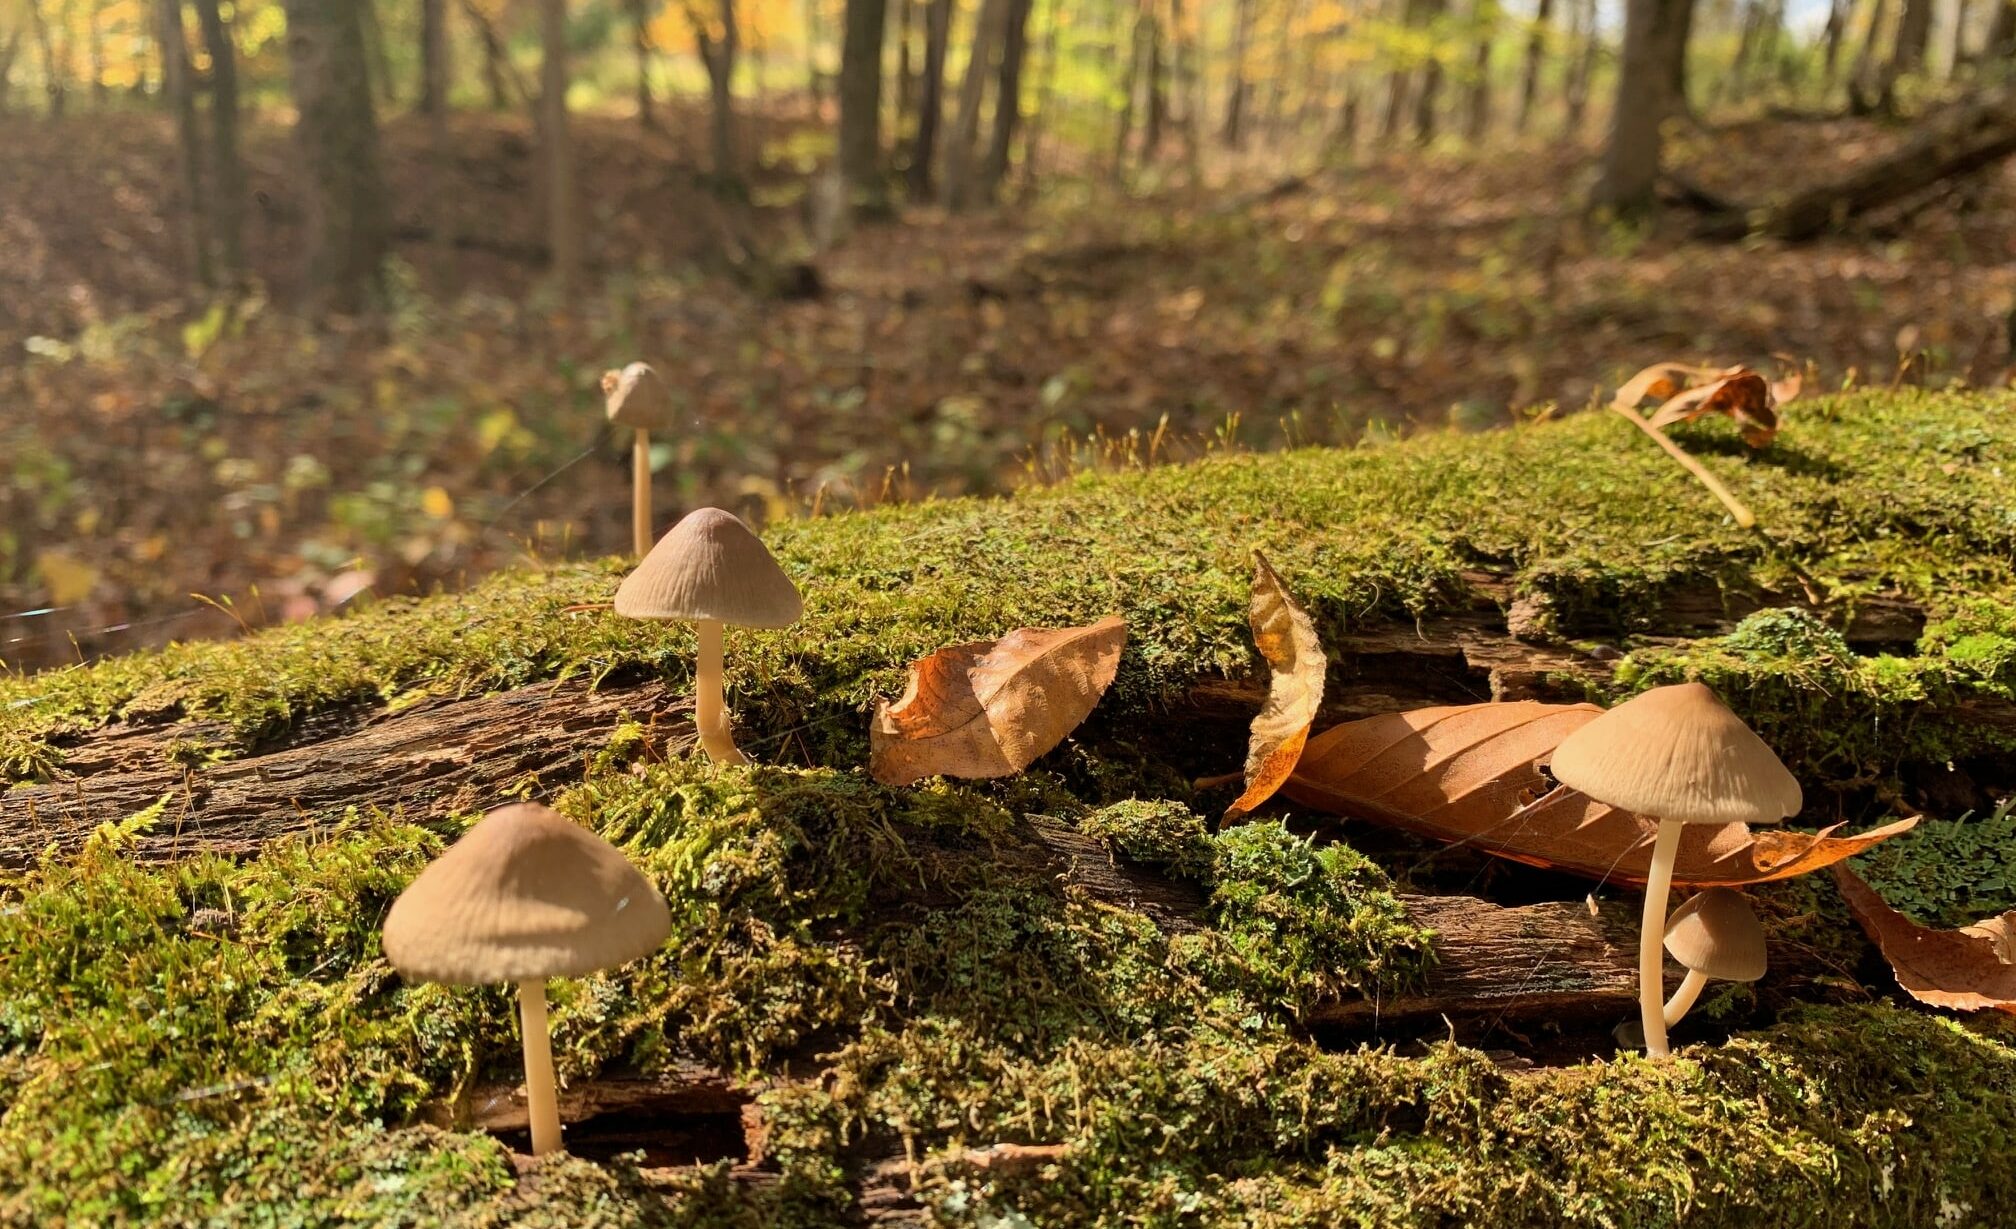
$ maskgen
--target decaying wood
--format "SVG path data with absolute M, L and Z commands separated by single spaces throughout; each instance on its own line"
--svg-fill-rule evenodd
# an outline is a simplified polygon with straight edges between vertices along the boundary
M 350 807 L 399 813 L 409 820 L 424 821 L 482 808 L 534 785 L 544 792 L 581 776 L 587 754 L 605 745 L 612 730 L 626 715 L 644 722 L 685 703 L 660 685 L 599 691 L 572 680 L 473 698 L 435 698 L 394 713 L 378 710 L 340 734 L 262 754 L 210 764 L 182 765 L 168 761 L 170 745 L 202 727 L 168 726 L 113 732 L 120 753 L 109 757 L 103 745 L 91 747 L 82 758 L 115 767 L 0 793 L 0 866 L 22 867 L 51 847 L 74 852 L 101 823 L 118 822 L 167 800 L 159 819 L 138 835 L 132 856 L 146 861 L 205 853 L 244 854 L 276 836 L 309 831 Z M 668 738 L 691 736 L 684 714 L 660 727 Z
M 739 1116 L 752 1099 L 753 1091 L 724 1074 L 696 1063 L 678 1062 L 665 1071 L 648 1076 L 609 1072 L 589 1081 L 578 1081 L 560 1090 L 558 1107 L 562 1124 L 577 1124 L 601 1117 L 639 1114 L 670 1117 Z M 528 1130 L 529 1120 L 522 1084 L 487 1083 L 470 1088 L 454 1103 L 435 1106 L 426 1116 L 440 1126 L 502 1133 Z

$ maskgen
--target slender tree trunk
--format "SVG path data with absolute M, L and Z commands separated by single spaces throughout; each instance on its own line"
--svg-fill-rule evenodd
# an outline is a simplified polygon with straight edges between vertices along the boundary
M 157 0 L 157 43 L 161 51 L 164 96 L 175 119 L 177 172 L 187 219 L 183 240 L 189 270 L 199 284 L 207 287 L 214 282 L 210 245 L 210 223 L 202 173 L 202 139 L 198 129 L 191 68 L 187 52 L 187 38 L 183 22 L 182 0 Z
M 1133 137 L 1139 84 L 1146 58 L 1146 50 L 1150 20 L 1137 0 L 1134 9 L 1134 22 L 1129 40 L 1130 50 L 1122 82 L 1121 108 L 1116 120 L 1113 156 L 1113 177 L 1116 182 L 1124 182 L 1128 168 L 1130 147 Z
M 45 97 L 51 118 L 61 118 L 65 112 L 67 99 L 67 76 L 48 21 L 43 0 L 29 0 L 28 13 L 42 59 Z
M 1404 62 L 1388 71 L 1386 108 L 1381 122 L 1379 141 L 1388 144 L 1397 140 L 1404 126 L 1410 97 L 1414 82 L 1414 70 Z M 1430 0 L 1392 0 L 1398 6 L 1400 23 L 1409 30 L 1419 26 L 1424 19 Z
M 1673 113 L 1677 98 L 1673 91 L 1676 64 L 1684 64 L 1688 12 L 1694 0 L 1629 0 L 1618 88 L 1611 130 L 1594 199 L 1596 204 L 1623 216 L 1642 215 L 1651 209 L 1661 162 L 1661 135 L 1664 122 Z
M 979 156 L 977 143 L 986 90 L 1010 0 L 983 0 L 976 21 L 969 58 L 961 85 L 959 104 L 947 153 L 943 193 L 946 204 L 954 210 L 970 207 L 973 201 L 975 163 Z
M 1745 0 L 1742 9 L 1742 19 L 1737 50 L 1729 72 L 1724 79 L 1722 98 L 1725 103 L 1739 101 L 1747 92 L 1748 70 L 1756 48 L 1762 16 L 1762 0 Z
M 995 201 L 1007 174 L 1015 135 L 1021 119 L 1021 86 L 1027 51 L 1028 25 L 1034 0 L 1007 0 L 1008 8 L 1004 30 L 991 137 L 977 187 L 977 197 L 983 201 Z
M 365 309 L 378 295 L 390 228 L 378 159 L 377 133 L 371 98 L 361 17 L 354 0 L 284 0 L 292 90 L 297 112 L 295 131 L 310 204 L 309 262 L 311 291 L 319 306 L 338 312 Z
M 1888 0 L 1872 0 L 1868 26 L 1851 71 L 1849 86 L 1851 111 L 1861 114 L 1888 107 L 1890 101 L 1884 74 L 1878 69 L 1876 50 L 1887 20 Z
M 841 173 L 855 201 L 872 211 L 886 208 L 879 123 L 882 92 L 882 57 L 888 0 L 846 0 L 840 78 L 839 160 Z
M 476 29 L 483 52 L 483 78 L 491 111 L 505 111 L 511 106 L 509 87 L 512 75 L 509 70 L 508 54 L 501 37 L 485 15 L 475 5 L 474 0 L 462 0 L 465 14 Z
M 1416 145 L 1427 146 L 1436 136 L 1441 90 L 1445 76 L 1439 55 L 1431 55 L 1423 69 L 1420 88 L 1415 99 L 1414 132 Z M 1426 6 L 1425 23 L 1431 26 L 1447 12 L 1448 0 L 1430 0 Z
M 1824 93 L 1831 93 L 1837 81 L 1839 58 L 1847 23 L 1852 11 L 1853 0 L 1830 0 L 1829 14 L 1823 33 L 1823 68 L 1822 87 Z
M 650 11 L 649 0 L 624 0 L 630 21 L 635 83 L 636 110 L 640 127 L 648 131 L 656 131 L 658 126 L 649 74 L 652 49 L 649 31 Z
M 1203 113 L 1198 46 L 1188 37 L 1189 29 L 1184 17 L 1183 0 L 1170 0 L 1170 21 L 1175 61 L 1174 68 L 1175 88 L 1182 101 L 1182 111 L 1178 126 L 1182 138 L 1185 175 L 1190 190 L 1195 191 L 1201 184 L 1202 135 L 1201 126 Z
M 380 97 L 388 107 L 397 102 L 396 83 L 391 73 L 389 53 L 383 27 L 377 9 L 377 0 L 353 0 L 358 9 L 363 28 L 370 75 Z
M 1280 11 L 1268 92 L 1268 98 L 1262 123 L 1269 142 L 1278 142 L 1290 76 L 1295 22 L 1299 5 L 1298 0 L 1286 0 Z
M 1919 70 L 1924 64 L 1929 43 L 1932 20 L 1932 0 L 1902 0 L 1904 4 L 1886 73 L 1885 90 L 1890 90 L 1896 81 Z
M 1542 70 L 1544 65 L 1549 25 L 1552 16 L 1554 0 L 1539 0 L 1526 48 L 1519 109 L 1515 121 L 1515 131 L 1521 134 L 1527 131 L 1538 95 Z
M 899 146 L 904 135 L 911 131 L 911 122 L 916 101 L 917 67 L 913 53 L 916 20 L 917 0 L 899 0 L 897 28 L 896 111 L 891 148 Z
M 578 288 L 582 267 L 582 242 L 572 136 L 569 130 L 566 0 L 540 0 L 542 58 L 540 109 L 546 187 L 545 198 L 552 274 L 563 295 Z
M 1968 48 L 1968 37 L 1972 20 L 1972 0 L 1955 0 L 1951 43 L 1947 74 L 1947 80 L 1951 81 L 1958 77 L 1971 58 Z
M 1497 17 L 1497 0 L 1475 0 L 1472 18 L 1475 39 L 1467 101 L 1466 139 L 1473 144 L 1481 143 L 1489 126 L 1492 96 L 1490 78 L 1491 57 Z
M 686 9 L 689 25 L 693 32 L 697 49 L 708 78 L 710 97 L 710 139 L 712 168 L 718 184 L 725 188 L 740 183 L 735 135 L 736 121 L 733 86 L 741 43 L 738 13 L 733 0 L 719 0 L 720 30 L 713 29 L 699 9 L 688 3 Z
M 1034 199 L 1039 185 L 1038 170 L 1045 126 L 1049 119 L 1054 102 L 1059 53 L 1059 0 L 1048 0 L 1044 7 L 1046 18 L 1044 25 L 1043 64 L 1035 105 L 1024 127 L 1024 142 L 1020 175 L 1021 185 L 1020 194 L 1023 199 Z
M 1985 57 L 1999 61 L 2005 61 L 2016 56 L 2016 0 L 2004 0 L 1996 12 L 1984 51 Z
M 0 115 L 7 114 L 11 101 L 12 77 L 13 66 L 17 63 L 24 29 L 17 25 L 9 34 L 4 45 L 0 45 Z
M 212 134 L 210 148 L 214 212 L 212 218 L 217 249 L 225 270 L 234 277 L 241 277 L 246 269 L 242 243 L 243 220 L 246 197 L 245 177 L 238 140 L 239 113 L 236 48 L 231 29 L 223 20 L 218 0 L 197 0 L 195 4 L 205 48 L 209 56 Z
M 101 23 L 102 9 L 98 0 L 90 0 L 87 10 L 87 52 L 91 82 L 91 91 L 94 106 L 102 110 L 109 96 L 109 86 L 105 77 L 106 61 Z
M 1595 64 L 1600 43 L 1597 31 L 1596 0 L 1578 0 L 1574 16 L 1577 57 L 1565 82 L 1564 113 L 1564 134 L 1570 141 L 1581 141 L 1586 125 L 1587 105 L 1593 84 Z
M 943 89 L 953 0 L 929 0 L 925 12 L 925 38 L 924 57 L 917 102 L 917 119 L 907 174 L 908 191 L 912 200 L 926 200 L 932 195 L 934 159 L 943 109 Z
M 447 0 L 421 0 L 420 17 L 420 84 L 417 107 L 422 114 L 432 117 L 444 114 L 448 108 L 450 35 L 447 20 Z
M 1154 162 L 1164 138 L 1168 109 L 1168 98 L 1165 80 L 1166 62 L 1163 52 L 1162 25 L 1152 9 L 1144 15 L 1148 26 L 1147 64 L 1145 73 L 1146 113 L 1140 158 L 1144 164 Z
M 1221 134 L 1222 145 L 1231 149 L 1240 149 L 1244 139 L 1244 115 L 1249 87 L 1246 72 L 1246 64 L 1253 20 L 1255 0 L 1236 0 L 1234 35 L 1230 67 L 1231 79 Z

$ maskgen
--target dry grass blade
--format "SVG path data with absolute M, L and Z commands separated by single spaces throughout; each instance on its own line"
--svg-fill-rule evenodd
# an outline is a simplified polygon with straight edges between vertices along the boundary
M 1312 621 L 1265 559 L 1257 550 L 1249 620 L 1255 643 L 1271 670 L 1268 699 L 1252 723 L 1245 773 L 1245 789 L 1224 813 L 1227 820 L 1246 815 L 1273 795 L 1294 770 L 1321 704 L 1327 661 Z
M 1115 676 L 1126 637 L 1125 621 L 1113 616 L 1090 626 L 1057 630 L 1022 628 L 996 641 L 971 642 L 941 650 L 913 664 L 908 687 L 898 702 L 879 706 L 870 725 L 871 775 L 885 784 L 904 785 L 935 774 L 972 779 L 1015 774 L 1063 740 L 1090 713 Z

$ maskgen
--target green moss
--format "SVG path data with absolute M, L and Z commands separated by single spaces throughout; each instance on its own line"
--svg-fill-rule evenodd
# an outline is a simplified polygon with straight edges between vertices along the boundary
M 1988 816 L 1963 815 L 1952 819 L 1924 817 L 1908 841 L 1886 843 L 1852 861 L 1854 867 L 1891 905 L 1924 925 L 1953 929 L 2016 908 L 2016 800 L 2005 801 Z
M 1778 548 L 1736 528 L 1686 474 L 1614 416 L 1587 415 L 1484 435 L 1429 435 L 1394 446 L 1217 458 L 1192 466 L 1086 477 L 1009 501 L 953 501 L 784 524 L 770 538 L 807 593 L 807 619 L 784 633 L 730 633 L 731 690 L 759 751 L 789 735 L 815 762 L 856 763 L 862 751 L 861 714 L 874 696 L 895 694 L 906 662 L 944 645 L 1028 625 L 1066 625 L 1117 612 L 1130 620 L 1130 644 L 1108 708 L 1135 713 L 1200 675 L 1245 670 L 1251 661 L 1244 614 L 1251 548 L 1263 547 L 1330 635 L 1368 615 L 1412 616 L 1470 603 L 1465 572 L 1487 568 L 1549 603 L 1557 619 L 1631 632 L 1681 583 L 1790 587 L 1781 558 L 1793 559 L 1840 597 L 1895 589 L 1946 619 L 1960 593 L 2016 608 L 2016 450 L 2006 405 L 1993 397 L 1899 392 L 1804 402 L 1777 446 L 1753 457 L 1713 434 L 1694 441 L 1706 460 L 1757 512 Z M 567 608 L 607 599 L 621 570 L 614 562 L 495 577 L 462 596 L 389 601 L 350 617 L 267 631 L 240 643 L 191 646 L 0 682 L 0 770 L 14 780 L 48 773 L 61 760 L 61 738 L 114 719 L 179 714 L 222 723 L 215 737 L 240 749 L 333 705 L 403 702 L 418 693 L 487 690 L 556 677 L 652 674 L 682 682 L 691 656 L 689 633 Z

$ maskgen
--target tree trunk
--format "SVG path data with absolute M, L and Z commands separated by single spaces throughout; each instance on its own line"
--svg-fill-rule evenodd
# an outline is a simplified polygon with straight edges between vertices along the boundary
M 1361 99 L 1362 89 L 1359 76 L 1356 72 L 1347 70 L 1336 124 L 1331 139 L 1332 147 L 1347 156 L 1355 151 L 1361 122 Z
M 510 77 L 508 53 L 498 32 L 472 0 L 463 0 L 465 13 L 476 28 L 483 51 L 483 76 L 490 107 L 494 111 L 505 111 L 511 106 L 508 87 Z
M 1672 91 L 1676 64 L 1684 65 L 1686 29 L 1693 0 L 1629 0 L 1615 109 L 1594 200 L 1597 205 L 1625 217 L 1642 215 L 1651 209 L 1660 165 L 1662 128 L 1677 100 Z
M 1929 44 L 1932 20 L 1932 0 L 1904 0 L 1904 7 L 1899 22 L 1886 77 L 1886 90 L 1899 79 L 1920 69 L 1924 64 Z
M 1129 40 L 1129 56 L 1122 81 L 1121 109 L 1116 119 L 1113 154 L 1113 177 L 1116 182 L 1124 182 L 1129 160 L 1129 152 L 1134 130 L 1134 120 L 1140 79 L 1146 55 L 1148 18 L 1138 2 L 1134 8 L 1135 18 Z
M 354 0 L 361 19 L 371 81 L 383 102 L 389 107 L 397 102 L 396 83 L 391 72 L 388 46 L 377 8 L 377 0 Z
M 0 46 L 0 115 L 6 114 L 10 106 L 13 68 L 17 61 L 24 29 L 17 25 L 9 34 L 4 44 Z
M 897 27 L 896 110 L 892 141 L 892 150 L 899 146 L 904 135 L 909 131 L 916 101 L 917 67 L 913 53 L 916 18 L 917 0 L 899 0 Z
M 552 271 L 556 284 L 564 294 L 578 287 L 582 263 L 582 237 L 580 232 L 574 154 L 568 118 L 567 93 L 568 88 L 566 0 L 541 0 L 541 135 L 545 165 L 547 225 Z
M 1246 75 L 1246 63 L 1254 14 L 1254 0 L 1236 0 L 1234 35 L 1230 67 L 1231 79 L 1221 134 L 1221 144 L 1230 149 L 1240 149 L 1244 138 L 1244 115 L 1249 87 Z
M 1984 51 L 1985 57 L 1997 61 L 2006 61 L 2016 56 L 2016 0 L 2004 0 L 1996 13 Z
M 983 0 L 976 19 L 969 58 L 961 85 L 959 103 L 947 154 L 943 195 L 946 205 L 956 211 L 972 205 L 977 142 L 986 89 L 1002 27 L 1007 15 L 1009 0 Z
M 1544 64 L 1549 24 L 1552 17 L 1554 0 L 1538 0 L 1538 5 L 1526 49 L 1519 107 L 1515 122 L 1515 131 L 1521 134 L 1527 131 L 1538 94 L 1541 75 Z
M 1020 194 L 1024 199 L 1033 198 L 1038 190 L 1038 171 L 1044 127 L 1049 118 L 1054 103 L 1058 61 L 1060 27 L 1059 0 L 1050 0 L 1045 6 L 1046 19 L 1043 46 L 1043 67 L 1035 105 L 1024 127 L 1024 145 L 1020 173 Z
M 1027 49 L 1028 25 L 1034 0 L 1007 0 L 1008 7 L 1003 38 L 991 137 L 977 187 L 979 200 L 995 201 L 1008 172 L 1014 138 L 1021 118 L 1021 85 Z
M 1831 0 L 1828 17 L 1823 34 L 1823 92 L 1831 93 L 1837 79 L 1840 52 L 1848 20 L 1851 15 L 1853 0 Z
M 1269 142 L 1278 142 L 1287 92 L 1289 84 L 1295 22 L 1299 0 L 1286 0 L 1279 15 L 1279 25 L 1270 75 L 1268 98 L 1262 123 Z
M 444 114 L 448 108 L 450 35 L 447 20 L 447 0 L 421 0 L 420 45 L 420 85 L 417 106 L 420 112 L 431 117 Z
M 1414 138 L 1417 145 L 1426 146 L 1432 142 L 1436 134 L 1441 90 L 1444 77 L 1443 69 L 1439 55 L 1431 55 L 1423 69 L 1420 88 L 1415 99 Z M 1431 27 L 1447 12 L 1448 0 L 1430 0 L 1423 6 L 1424 16 L 1423 24 Z
M 873 212 L 887 208 L 879 125 L 881 99 L 883 44 L 885 35 L 887 0 L 846 0 L 840 78 L 839 160 L 841 173 L 855 202 Z
M 1403 128 L 1414 81 L 1414 69 L 1403 61 L 1388 72 L 1386 106 L 1381 123 L 1379 139 L 1382 144 L 1389 144 L 1398 139 Z M 1400 24 L 1407 29 L 1415 28 L 1424 20 L 1428 5 L 1433 0 L 1394 0 L 1400 7 Z
M 1968 36 L 1972 20 L 1972 0 L 1955 0 L 1952 33 L 1948 63 L 1947 80 L 1951 81 L 1958 77 L 1971 58 L 1968 48 Z
M 1146 164 L 1155 161 L 1165 136 L 1168 108 L 1166 81 L 1166 59 L 1163 53 L 1162 24 L 1151 9 L 1144 17 L 1148 24 L 1148 38 L 1146 76 L 1146 112 L 1141 153 L 1142 162 Z
M 1581 141 L 1585 129 L 1587 106 L 1593 83 L 1595 64 L 1600 43 L 1597 33 L 1596 0 L 1578 0 L 1573 20 L 1577 51 L 1576 60 L 1564 83 L 1564 135 L 1571 141 Z
M 934 159 L 943 109 L 943 89 L 953 0 L 929 0 L 925 12 L 925 47 L 917 101 L 917 117 L 907 175 L 908 193 L 913 200 L 928 200 L 932 194 Z
M 65 112 L 67 99 L 66 73 L 54 40 L 44 7 L 44 0 L 29 0 L 28 13 L 42 59 L 45 95 L 50 118 L 61 118 Z
M 1849 89 L 1851 112 L 1864 114 L 1887 107 L 1889 99 L 1877 65 L 1876 49 L 1886 22 L 1888 0 L 1872 0 L 1869 23 L 1850 74 Z
M 1170 29 L 1174 52 L 1174 77 L 1177 94 L 1183 100 L 1179 130 L 1182 136 L 1185 173 L 1190 190 L 1195 191 L 1201 183 L 1202 136 L 1200 128 L 1203 112 L 1201 94 L 1198 46 L 1189 38 L 1189 24 L 1185 19 L 1182 0 L 1170 0 Z
M 1475 39 L 1467 101 L 1466 139 L 1473 144 L 1481 143 L 1489 126 L 1491 106 L 1490 65 L 1497 13 L 1496 0 L 1475 0 L 1472 19 Z
M 162 58 L 163 93 L 175 121 L 177 174 L 182 190 L 187 221 L 182 239 L 189 271 L 201 286 L 213 285 L 210 242 L 211 229 L 202 173 L 202 140 L 198 126 L 181 0 L 157 0 L 157 41 Z
M 217 250 L 225 270 L 236 279 L 246 272 L 242 240 L 246 190 L 238 137 L 239 111 L 235 44 L 231 28 L 223 21 L 218 0 L 197 0 L 195 5 L 206 51 L 210 59 L 212 215 Z
M 291 85 L 297 111 L 295 130 L 309 202 L 309 283 L 318 307 L 351 313 L 366 308 L 378 295 L 389 238 L 389 219 L 378 159 L 378 144 L 359 7 L 350 0 L 284 0 Z
M 1737 49 L 1728 74 L 1724 79 L 1722 98 L 1725 103 L 1739 101 L 1747 92 L 1748 71 L 1759 40 L 1763 6 L 1760 0 L 1747 0 L 1741 9 L 1743 14 Z
M 652 48 L 649 32 L 650 11 L 649 0 L 624 0 L 630 21 L 635 83 L 635 95 L 637 116 L 640 126 L 647 131 L 655 131 L 658 127 L 649 75 Z
M 699 54 L 708 77 L 710 97 L 710 138 L 712 167 L 718 183 L 724 187 L 737 183 L 739 171 L 736 152 L 733 86 L 740 46 L 739 19 L 734 0 L 720 0 L 719 15 L 722 26 L 718 32 L 711 28 L 702 14 L 689 4 L 686 10 Z

